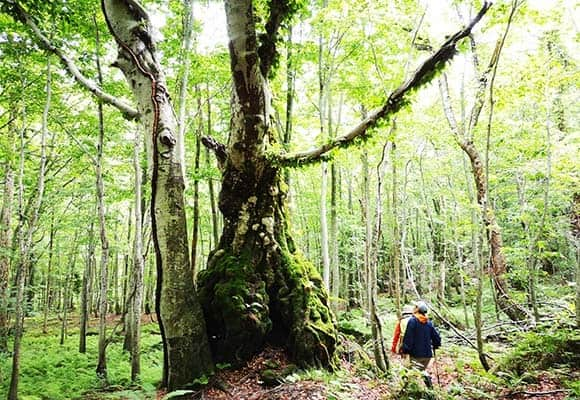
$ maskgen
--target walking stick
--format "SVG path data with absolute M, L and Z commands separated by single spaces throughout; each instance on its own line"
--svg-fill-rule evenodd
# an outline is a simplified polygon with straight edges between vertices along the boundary
M 435 371 L 436 373 L 438 385 L 441 387 L 440 379 L 438 371 L 438 368 L 437 363 L 438 365 L 437 359 L 436 352 L 435 348 L 433 348 L 434 360 Z

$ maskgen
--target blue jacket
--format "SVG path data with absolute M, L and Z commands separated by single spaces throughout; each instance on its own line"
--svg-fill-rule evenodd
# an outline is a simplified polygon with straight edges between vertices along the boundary
M 414 357 L 420 357 L 431 358 L 433 355 L 432 348 L 436 349 L 441 346 L 441 339 L 438 332 L 426 316 L 420 314 L 416 314 L 409 319 L 403 340 L 402 353 L 410 355 Z

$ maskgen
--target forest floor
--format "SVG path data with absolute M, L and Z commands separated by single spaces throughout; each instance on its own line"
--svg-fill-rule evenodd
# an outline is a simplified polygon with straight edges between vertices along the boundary
M 22 348 L 20 391 L 22 400 L 55 400 L 78 399 L 141 400 L 166 399 L 178 393 L 168 394 L 157 389 L 162 367 L 162 346 L 157 324 L 151 316 L 143 316 L 141 384 L 133 386 L 129 380 L 130 364 L 128 353 L 123 350 L 123 339 L 118 317 L 110 317 L 108 333 L 115 332 L 107 351 L 108 365 L 108 379 L 107 383 L 97 380 L 95 373 L 97 340 L 96 331 L 96 320 L 91 320 L 87 340 L 87 353 L 78 353 L 78 315 L 69 315 L 64 343 L 60 345 L 62 320 L 55 316 L 49 320 L 47 333 L 42 333 L 42 318 L 36 317 L 28 318 Z M 377 374 L 369 357 L 369 342 L 367 333 L 357 342 L 342 335 L 341 368 L 332 373 L 324 370 L 296 370 L 283 350 L 267 347 L 241 368 L 233 369 L 220 364 L 216 373 L 202 390 L 183 393 L 182 399 L 224 400 L 413 400 L 423 398 L 415 393 L 425 389 L 420 375 L 405 368 L 400 356 L 390 355 L 391 370 L 389 374 Z M 442 400 L 487 399 L 529 399 L 552 400 L 573 399 L 580 391 L 580 370 L 577 363 L 580 351 L 580 332 L 573 330 L 531 333 L 531 341 L 525 351 L 517 350 L 518 342 L 486 343 L 486 350 L 494 358 L 493 365 L 500 366 L 506 354 L 520 354 L 516 361 L 518 365 L 503 367 L 489 373 L 481 369 L 476 352 L 462 344 L 454 344 L 452 334 L 443 330 L 444 344 L 428 369 L 434 384 L 433 398 Z M 11 358 L 6 354 L 0 354 L 0 398 L 5 398 L 10 374 Z M 557 352 L 557 362 L 548 367 L 526 367 L 531 360 L 543 361 L 542 357 Z M 394 321 L 384 314 L 384 337 L 390 337 Z M 351 318 L 348 322 L 362 329 L 365 325 Z M 567 352 L 569 361 L 558 364 Z
M 190 399 L 217 400 L 354 400 L 362 399 L 371 400 L 398 399 L 405 379 L 379 378 L 361 373 L 355 364 L 343 360 L 340 371 L 334 374 L 329 374 L 319 371 L 310 377 L 306 376 L 299 377 L 291 375 L 273 384 L 265 382 L 262 376 L 264 371 L 271 369 L 272 364 L 277 364 L 277 370 L 281 371 L 290 364 L 283 350 L 267 348 L 240 369 L 219 371 L 214 377 L 207 388 L 184 397 Z M 525 383 L 525 389 L 504 388 L 484 382 L 479 390 L 483 391 L 488 390 L 486 398 L 495 399 L 502 398 L 520 400 L 535 398 L 546 400 L 565 400 L 570 392 L 557 378 L 546 373 L 538 375 L 536 383 Z M 435 385 L 434 398 L 449 398 L 448 395 L 458 391 L 465 376 L 476 377 L 478 372 L 466 364 L 461 372 L 457 369 L 457 360 L 445 354 L 437 358 L 437 363 L 432 362 L 428 369 Z M 404 368 L 402 359 L 398 356 L 394 356 L 390 359 L 392 368 L 400 373 Z M 166 393 L 158 392 L 158 399 L 163 399 Z M 465 399 L 474 398 L 461 396 L 457 398 Z
M 298 399 L 296 400 L 353 399 L 380 400 L 386 397 L 389 393 L 389 384 L 368 376 L 356 376 L 354 365 L 345 361 L 341 362 L 341 369 L 333 375 L 325 371 L 313 370 L 305 374 L 291 374 L 278 380 L 264 379 L 264 371 L 274 371 L 280 372 L 292 365 L 283 350 L 268 347 L 250 361 L 242 368 L 234 370 L 226 370 L 218 372 L 212 381 L 209 387 L 191 397 L 209 400 L 271 400 L 276 399 L 285 400 Z

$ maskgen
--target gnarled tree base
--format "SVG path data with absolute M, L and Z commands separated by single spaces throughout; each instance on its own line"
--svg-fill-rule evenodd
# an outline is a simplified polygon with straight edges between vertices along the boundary
M 337 328 L 328 303 L 328 295 L 318 272 L 310 263 L 287 251 L 279 249 L 274 250 L 250 252 L 236 256 L 225 250 L 217 250 L 210 258 L 208 268 L 199 275 L 199 294 L 206 318 L 208 334 L 215 361 L 239 364 L 261 349 L 265 341 L 285 346 L 296 363 L 304 367 L 312 366 L 334 368 L 336 363 Z M 269 256 L 260 256 L 266 252 Z

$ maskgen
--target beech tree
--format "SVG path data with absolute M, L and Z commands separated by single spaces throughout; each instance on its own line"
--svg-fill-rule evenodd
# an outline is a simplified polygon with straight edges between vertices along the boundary
M 276 45 L 280 28 L 291 18 L 297 6 L 294 2 L 276 1 L 270 2 L 265 26 L 258 26 L 253 1 L 225 1 L 233 83 L 231 130 L 228 145 L 222 145 L 207 137 L 204 144 L 215 151 L 218 161 L 223 167 L 223 177 L 219 203 L 225 222 L 219 245 L 210 255 L 207 270 L 202 272 L 199 282 L 200 299 L 204 308 L 210 341 L 216 361 L 240 361 L 255 352 L 266 339 L 284 343 L 298 364 L 332 366 L 336 344 L 336 328 L 328 304 L 328 296 L 319 274 L 311 264 L 301 258 L 289 233 L 287 211 L 285 206 L 286 190 L 281 171 L 283 167 L 296 166 L 323 160 L 328 153 L 339 146 L 347 146 L 368 135 L 368 130 L 398 111 L 404 104 L 406 94 L 427 82 L 454 56 L 457 42 L 468 35 L 491 5 L 487 2 L 467 27 L 452 36 L 412 74 L 410 78 L 390 95 L 383 106 L 373 111 L 357 126 L 345 134 L 331 139 L 319 148 L 297 153 L 274 153 L 276 141 L 273 128 L 268 80 L 277 56 Z M 258 37 L 257 31 L 266 33 Z
M 239 363 L 261 348 L 266 341 L 284 345 L 300 366 L 314 365 L 332 368 L 336 365 L 337 328 L 329 304 L 328 293 L 316 268 L 301 256 L 290 234 L 283 169 L 324 160 L 333 149 L 351 145 L 370 135 L 370 129 L 397 112 L 406 104 L 408 95 L 431 80 L 455 54 L 458 42 L 468 36 L 492 4 L 486 1 L 477 15 L 466 27 L 448 38 L 404 83 L 390 94 L 381 107 L 370 112 L 364 120 L 345 134 L 330 139 L 320 147 L 297 153 L 279 152 L 274 128 L 269 79 L 274 75 L 280 34 L 301 6 L 302 2 L 274 0 L 258 7 L 250 0 L 225 1 L 233 86 L 231 102 L 231 128 L 228 142 L 226 146 L 207 136 L 203 143 L 214 152 L 221 167 L 222 179 L 219 208 L 224 218 L 224 227 L 217 247 L 211 252 L 206 270 L 199 275 L 199 300 L 193 283 L 187 237 L 182 167 L 177 144 L 180 139 L 162 67 L 156 51 L 149 16 L 135 0 L 102 0 L 103 12 L 110 31 L 120 49 L 115 65 L 123 72 L 135 98 L 136 108 L 103 91 L 101 86 L 83 76 L 73 61 L 44 35 L 24 8 L 14 1 L 9 2 L 9 12 L 30 28 L 40 44 L 59 58 L 78 83 L 104 103 L 117 107 L 127 119 L 138 119 L 142 126 L 152 165 L 151 190 L 152 229 L 157 265 L 157 310 L 164 351 L 163 384 L 171 389 L 188 385 L 196 378 L 211 371 L 215 362 Z

